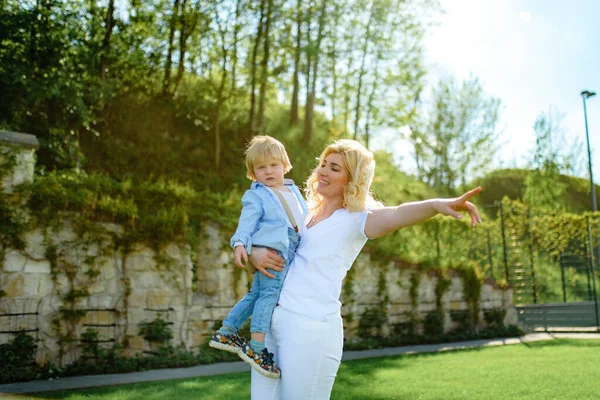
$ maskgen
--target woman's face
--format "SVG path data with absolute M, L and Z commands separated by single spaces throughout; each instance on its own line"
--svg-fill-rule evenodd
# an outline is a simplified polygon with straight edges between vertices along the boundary
M 343 155 L 339 153 L 330 153 L 325 159 L 317 171 L 318 179 L 317 193 L 318 193 L 325 198 L 343 197 L 344 190 L 349 181 L 349 176 Z

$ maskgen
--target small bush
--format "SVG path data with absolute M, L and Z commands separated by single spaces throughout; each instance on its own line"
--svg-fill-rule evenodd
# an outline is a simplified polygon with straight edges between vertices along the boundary
M 424 334 L 429 335 L 439 335 L 443 334 L 444 330 L 444 315 L 442 311 L 437 310 L 433 310 L 426 314 L 423 324 Z
M 81 334 L 82 350 L 83 356 L 87 358 L 97 359 L 101 358 L 104 354 L 104 349 L 101 348 L 98 342 L 99 340 L 99 335 L 97 331 L 93 329 L 88 328 L 85 332 Z
M 153 321 L 149 322 L 143 321 L 138 324 L 139 329 L 139 335 L 143 337 L 149 342 L 153 343 L 157 343 L 161 345 L 165 345 L 169 343 L 172 338 L 172 331 L 170 327 L 168 322 L 164 320 L 160 317 L 158 317 Z
M 458 324 L 458 328 L 454 329 L 457 331 L 470 333 L 475 330 L 476 322 L 474 321 L 472 312 L 469 310 L 457 310 L 450 313 L 451 320 Z
M 504 328 L 504 319 L 506 315 L 506 310 L 499 308 L 483 310 L 484 318 L 486 323 L 489 328 Z
M 35 356 L 37 348 L 36 339 L 29 335 L 20 332 L 11 342 L 0 345 L 0 381 L 2 383 L 33 379 L 35 372 Z
M 372 308 L 367 308 L 363 313 L 360 318 L 358 326 L 358 336 L 364 339 L 371 337 L 379 336 L 381 333 L 381 329 L 383 325 L 387 322 L 387 317 L 380 307 L 374 307 Z

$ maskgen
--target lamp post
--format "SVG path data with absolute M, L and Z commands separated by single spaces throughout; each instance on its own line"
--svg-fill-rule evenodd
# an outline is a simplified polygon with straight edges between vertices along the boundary
M 586 100 L 596 95 L 596 92 L 585 90 L 581 92 L 581 94 L 583 100 L 584 114 L 588 155 L 588 163 L 590 178 L 592 202 L 592 208 L 595 213 L 597 210 L 597 204 L 592 170 L 591 151 L 587 119 Z M 592 270 L 594 270 L 593 256 L 594 250 L 593 240 L 590 232 L 589 234 L 590 244 L 590 250 Z M 596 247 L 596 260 L 598 273 L 600 271 L 600 247 Z M 597 309 L 598 296 L 597 292 L 593 294 L 596 306 L 595 312 L 597 321 L 598 321 L 598 307 Z M 600 325 L 598 325 L 598 329 L 600 330 Z M 588 233 L 590 228 L 588 227 Z
M 586 134 L 587 145 L 588 153 L 588 163 L 590 179 L 591 188 L 592 204 L 593 211 L 597 211 L 597 204 L 595 191 L 595 187 L 593 179 L 591 153 L 587 117 L 586 103 L 586 99 L 590 98 L 596 95 L 596 93 L 588 90 L 583 90 L 581 94 L 583 100 L 584 114 Z

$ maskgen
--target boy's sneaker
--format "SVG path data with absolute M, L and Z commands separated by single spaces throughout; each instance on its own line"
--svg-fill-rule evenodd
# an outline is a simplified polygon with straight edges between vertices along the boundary
M 248 363 L 251 367 L 263 375 L 270 378 L 277 379 L 281 377 L 280 369 L 274 364 L 273 353 L 269 353 L 266 348 L 259 352 L 254 351 L 249 344 L 245 344 L 238 353 L 241 359 Z
M 211 339 L 209 342 L 209 346 L 215 348 L 226 351 L 231 353 L 238 354 L 241 348 L 246 344 L 246 340 L 235 333 L 229 334 L 225 334 L 218 331 L 211 337 Z

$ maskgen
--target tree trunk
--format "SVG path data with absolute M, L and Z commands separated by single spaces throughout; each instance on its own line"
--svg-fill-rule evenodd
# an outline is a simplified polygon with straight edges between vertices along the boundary
M 215 112 L 214 123 L 214 127 L 215 149 L 215 168 L 218 169 L 220 165 L 221 142 L 220 133 L 220 116 L 221 106 L 222 102 L 220 96 L 217 101 Z
M 221 80 L 217 92 L 217 99 L 214 122 L 215 144 L 215 167 L 218 171 L 221 159 L 221 148 L 220 125 L 220 114 L 223 102 L 224 102 L 224 91 L 227 78 L 227 61 L 228 55 L 225 43 L 225 30 L 223 30 L 220 23 L 217 18 L 217 24 L 218 24 L 221 37 L 222 64 L 221 71 Z
M 170 21 L 169 28 L 168 50 L 167 53 L 165 67 L 165 72 L 163 84 L 163 94 L 165 95 L 169 93 L 171 82 L 172 55 L 174 48 L 174 38 L 176 27 L 176 23 L 178 16 L 180 0 L 174 0 L 173 9 L 173 13 Z
M 291 109 L 290 126 L 296 126 L 298 123 L 298 112 L 299 80 L 299 74 L 301 50 L 301 36 L 302 14 L 302 0 L 297 0 L 296 26 L 297 30 L 295 54 L 294 59 L 293 88 Z
M 318 75 L 318 68 L 320 47 L 323 35 L 323 31 L 325 23 L 326 5 L 327 0 L 322 1 L 321 13 L 319 17 L 319 23 L 314 61 L 312 76 L 312 82 L 309 88 L 305 113 L 303 142 L 307 144 L 310 140 L 312 135 L 312 120 L 314 107 L 314 103 L 316 87 L 316 83 Z
M 249 127 L 251 132 L 255 132 L 255 123 L 254 118 L 255 118 L 256 88 L 256 72 L 257 68 L 256 63 L 258 51 L 262 37 L 263 27 L 263 23 L 265 7 L 265 0 L 261 0 L 260 15 L 259 21 L 258 23 L 256 40 L 253 49 L 252 57 L 251 62 L 251 96 L 249 122 Z
M 336 113 L 336 109 L 337 87 L 338 77 L 336 65 L 337 63 L 337 55 L 338 35 L 339 13 L 339 6 L 337 2 L 334 5 L 334 20 L 332 26 L 335 30 L 332 34 L 331 56 L 332 70 L 332 87 L 331 106 L 332 120 L 335 125 Z
M 261 65 L 262 70 L 261 73 L 261 82 L 259 96 L 259 110 L 257 128 L 258 132 L 264 130 L 264 119 L 266 96 L 268 73 L 268 66 L 270 54 L 270 36 L 269 38 L 271 24 L 271 20 L 273 4 L 273 0 L 268 0 L 268 4 L 265 27 L 264 30 L 264 42 L 263 57 Z
M 373 106 L 373 101 L 375 97 L 375 93 L 378 87 L 379 71 L 378 72 L 379 62 L 381 58 L 381 54 L 379 51 L 375 62 L 374 71 L 375 75 L 374 80 L 368 100 L 367 105 L 367 111 L 365 127 L 365 146 L 369 149 L 370 133 L 370 129 Z
M 100 74 L 102 81 L 105 81 L 108 67 L 108 59 L 110 48 L 110 42 L 112 34 L 114 23 L 114 0 L 109 0 L 105 23 L 106 32 L 102 44 L 101 52 L 100 69 Z
M 307 52 L 306 61 L 305 73 L 306 77 L 306 92 L 308 96 L 310 90 L 310 86 L 311 80 L 310 75 L 312 70 L 311 65 L 312 67 L 312 52 L 309 51 Z M 312 8 L 309 2 L 309 7 L 307 11 L 306 25 L 307 29 L 306 30 L 306 43 L 307 47 L 310 47 L 312 40 L 311 24 L 312 14 Z
M 344 97 L 344 127 L 343 125 L 344 134 L 348 134 L 348 127 L 350 115 L 350 92 L 351 86 L 352 69 L 354 62 L 354 42 L 355 37 L 353 34 L 350 39 L 349 51 L 348 70 L 346 76 L 344 88 L 345 92 Z
M 358 136 L 358 128 L 360 119 L 361 99 L 361 95 L 363 80 L 365 73 L 366 56 L 367 56 L 370 37 L 371 20 L 372 20 L 374 6 L 372 6 L 366 30 L 363 47 L 362 48 L 362 58 L 360 70 L 359 74 L 359 78 L 357 90 L 357 97 L 355 109 L 355 122 L 354 126 L 353 139 L 356 140 Z
M 306 88 L 305 111 L 305 117 L 303 131 L 303 136 L 302 141 L 306 144 L 306 114 L 307 110 L 311 105 L 312 99 L 310 95 L 311 80 L 312 66 L 313 55 L 311 51 L 307 51 L 306 60 L 305 77 L 306 75 Z M 312 15 L 312 8 L 310 2 L 307 10 L 306 27 L 306 43 L 309 48 L 312 43 L 311 21 Z
M 30 27 L 30 39 L 29 58 L 29 62 L 31 67 L 33 71 L 35 71 L 35 67 L 37 55 L 37 42 L 36 38 L 37 34 L 37 28 L 40 4 L 40 0 L 36 0 L 36 4 L 33 13 L 33 20 Z
M 233 93 L 236 88 L 236 69 L 238 61 L 238 38 L 241 27 L 239 21 L 241 10 L 241 0 L 237 0 L 236 2 L 235 19 L 235 23 L 233 35 L 233 47 L 231 61 L 232 66 L 231 79 L 231 92 Z
M 187 44 L 189 38 L 195 29 L 198 21 L 198 16 L 195 11 L 191 20 L 188 20 L 186 16 L 186 10 L 187 0 L 183 0 L 181 5 L 180 26 L 179 49 L 179 54 L 178 69 L 175 84 L 173 90 L 174 94 L 177 90 L 182 79 L 185 69 L 185 60 L 187 53 Z

